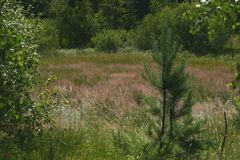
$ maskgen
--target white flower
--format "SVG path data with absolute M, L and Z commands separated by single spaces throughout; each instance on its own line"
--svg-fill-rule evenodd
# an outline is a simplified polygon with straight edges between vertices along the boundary
M 196 4 L 195 7 L 198 8 L 202 6 L 200 4 Z
M 207 3 L 207 0 L 201 0 L 202 3 Z

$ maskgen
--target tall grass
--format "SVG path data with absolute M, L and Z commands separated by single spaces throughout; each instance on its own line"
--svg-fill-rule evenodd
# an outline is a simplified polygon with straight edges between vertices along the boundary
M 78 159 L 84 160 L 103 159 L 110 160 L 114 159 L 119 160 L 125 158 L 116 152 L 111 139 L 111 132 L 107 132 L 103 133 L 97 128 L 91 127 L 89 126 L 87 127 L 80 128 L 76 130 L 66 129 L 53 129 L 55 130 L 45 132 L 43 136 L 37 140 L 41 142 L 41 146 L 35 151 L 27 155 L 26 154 L 27 159 L 36 160 L 67 160 L 65 159 L 74 160 L 80 160 Z
M 42 160 L 94 160 L 102 159 L 109 160 L 145 160 L 144 146 L 149 140 L 147 136 L 147 130 L 149 121 L 153 118 L 147 111 L 148 109 L 148 105 L 153 105 L 156 103 L 153 98 L 142 95 L 144 100 L 141 107 L 131 112 L 126 112 L 122 114 L 117 111 L 118 107 L 105 102 L 89 104 L 78 104 L 77 108 L 70 108 L 63 110 L 58 113 L 59 118 L 65 120 L 58 123 L 56 127 L 45 131 L 42 136 L 35 140 L 41 143 L 36 150 L 30 153 L 22 153 L 23 156 L 15 159 Z M 221 143 L 223 138 L 224 126 L 222 111 L 228 109 L 227 107 L 216 110 L 213 106 L 212 110 L 208 109 L 201 115 L 195 112 L 196 120 L 200 119 L 204 119 L 205 122 L 202 123 L 202 129 L 206 130 L 202 133 L 203 140 L 209 140 L 212 146 L 209 150 L 199 153 L 199 160 L 212 159 L 217 159 L 219 155 Z M 239 151 L 240 147 L 239 139 L 240 141 L 239 131 L 234 128 L 232 124 L 232 120 L 233 112 L 227 112 L 229 123 L 229 127 L 227 141 L 224 151 L 224 159 L 237 160 L 240 155 Z M 214 105 L 221 107 L 219 103 Z

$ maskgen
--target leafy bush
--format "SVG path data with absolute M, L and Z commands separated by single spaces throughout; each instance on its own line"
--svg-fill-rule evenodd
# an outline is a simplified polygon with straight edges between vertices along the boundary
M 39 42 L 38 43 L 39 47 L 38 48 L 39 52 L 46 53 L 48 51 L 53 50 L 59 48 L 59 38 L 58 34 L 59 34 L 55 23 L 54 22 L 49 20 L 50 21 L 44 20 L 46 21 L 42 20 L 44 21 L 40 21 L 41 26 L 40 27 L 40 31 L 38 39 Z
M 185 49 L 198 53 L 206 53 L 210 51 L 214 52 L 219 51 L 224 48 L 225 44 L 230 37 L 233 32 L 236 25 L 236 17 L 237 12 L 235 11 L 235 7 L 238 4 L 232 4 L 228 2 L 216 1 L 210 1 L 212 2 L 200 4 L 196 3 L 188 4 L 190 3 L 184 3 L 180 5 L 176 8 L 177 19 L 176 25 L 176 29 L 178 35 L 179 41 L 183 45 Z
M 94 45 L 98 50 L 106 52 L 116 52 L 119 48 L 123 47 L 125 43 L 127 40 L 127 32 L 123 30 L 103 30 L 103 31 L 99 33 L 94 37 L 93 36 L 92 41 Z
M 183 45 L 184 49 L 197 53 L 201 53 L 214 52 L 219 51 L 224 48 L 225 44 L 239 24 L 235 22 L 237 22 L 237 11 L 236 13 L 237 4 L 231 5 L 231 3 L 223 2 L 211 1 L 211 3 L 204 4 L 192 3 L 182 3 L 176 7 L 166 7 L 159 12 L 154 15 L 149 15 L 145 17 L 143 21 L 136 30 L 135 42 L 136 48 L 143 50 L 147 50 L 152 49 L 154 39 L 158 38 L 160 34 L 160 29 L 162 25 L 163 17 L 166 17 L 169 21 L 174 35 L 174 39 L 178 41 L 179 44 Z
M 204 8 L 196 8 L 192 5 L 187 3 L 185 3 L 181 5 L 176 9 L 177 18 L 176 27 L 175 25 L 177 32 L 178 30 L 178 42 L 184 46 L 184 49 L 195 52 L 207 52 L 207 49 L 211 47 L 210 46 L 208 39 L 208 30 L 207 32 L 208 23 L 204 21 L 198 21 L 200 16 L 201 16 L 200 13 L 203 12 Z M 201 22 L 201 27 L 197 26 L 199 22 L 200 24 Z
M 153 47 L 154 40 L 160 36 L 161 34 L 161 29 L 163 24 L 163 20 L 165 16 L 169 21 L 169 26 L 173 28 L 172 26 L 174 26 L 175 17 L 173 9 L 169 7 L 166 7 L 160 12 L 155 15 L 151 15 L 151 14 L 145 17 L 142 23 L 137 27 L 136 32 L 135 41 L 135 45 L 138 49 L 143 50 L 151 50 Z
M 136 32 L 135 41 L 134 43 L 136 47 L 137 48 L 141 50 L 148 50 L 152 48 L 153 40 L 153 38 L 152 40 L 154 34 L 159 34 L 159 30 L 158 23 L 157 19 L 152 15 L 147 15 L 144 19 L 142 23 L 137 28 Z
M 1 132 L 0 135 L 5 135 L 0 137 L 1 143 L 2 145 L 5 140 L 8 144 L 10 140 L 13 144 L 21 149 L 26 150 L 33 148 L 32 142 L 35 135 L 38 135 L 42 129 L 43 125 L 49 122 L 48 111 L 48 103 L 44 101 L 34 99 L 31 94 L 31 90 L 36 83 L 38 74 L 37 70 L 39 58 L 37 52 L 37 38 L 36 33 L 38 33 L 39 26 L 35 23 L 24 17 L 24 8 L 13 0 L 0 1 L 0 51 L 1 54 L 0 59 L 0 128 Z
M 212 48 L 212 49 L 217 51 L 223 49 L 224 46 L 228 39 L 230 38 L 231 34 L 231 27 L 228 26 L 228 24 L 226 24 L 224 20 L 221 16 L 217 15 L 214 15 L 210 17 L 209 21 L 208 32 L 208 36 L 210 44 Z
M 51 2 L 50 13 L 51 17 L 55 20 L 56 26 L 59 32 L 59 41 L 60 47 L 65 48 L 79 48 L 85 46 L 90 42 L 93 35 L 95 35 L 95 34 L 98 29 L 98 24 L 96 20 L 92 14 L 92 10 L 90 6 L 90 2 L 88 1 L 78 1 L 58 0 L 54 0 Z

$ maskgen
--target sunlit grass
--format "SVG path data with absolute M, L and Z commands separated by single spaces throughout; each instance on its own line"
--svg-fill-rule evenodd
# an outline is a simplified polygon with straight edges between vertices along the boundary
M 140 64 L 150 62 L 152 61 L 151 55 L 147 53 L 119 53 L 115 54 L 101 53 L 94 53 L 88 54 L 90 53 L 82 54 L 77 54 L 74 52 L 71 54 L 70 54 L 59 56 L 53 57 L 55 56 L 48 57 L 44 57 L 42 61 L 44 66 L 44 64 L 54 64 L 56 64 L 54 65 L 61 64 L 74 64 L 83 62 L 87 62 L 101 64 L 112 64 L 116 63 L 129 64 Z
M 27 159 L 32 160 L 80 160 L 78 159 L 85 160 L 95 160 L 100 159 L 111 160 L 115 159 L 116 160 L 121 160 L 125 159 L 115 151 L 111 137 L 111 132 L 107 132 L 103 133 L 100 129 L 92 127 L 88 127 L 80 128 L 76 130 L 66 129 L 54 129 L 53 131 L 49 131 L 45 132 L 43 136 L 39 139 L 41 146 L 36 150 L 30 154 L 26 155 Z
M 81 50 L 60 50 L 62 51 L 57 51 L 56 50 L 57 54 L 52 56 L 43 57 L 42 62 L 42 64 L 73 64 L 82 62 L 86 62 L 104 64 L 114 64 L 118 63 L 129 64 L 136 64 L 149 63 L 153 62 L 152 56 L 150 52 L 149 53 L 137 52 L 124 53 L 122 52 L 111 54 L 109 53 L 99 52 L 92 50 L 90 51 L 92 52 Z M 187 60 L 188 64 L 193 65 L 209 67 L 212 67 L 220 65 L 227 66 L 231 66 L 235 64 L 236 60 L 240 59 L 238 55 L 233 60 L 231 56 L 232 55 L 226 56 L 214 56 L 210 55 L 202 56 L 196 56 L 192 54 L 185 52 L 184 52 L 179 55 L 178 60 L 182 59 Z

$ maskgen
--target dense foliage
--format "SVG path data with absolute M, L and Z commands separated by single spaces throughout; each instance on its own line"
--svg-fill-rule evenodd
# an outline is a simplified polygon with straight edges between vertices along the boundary
M 227 41 L 234 32 L 238 27 L 237 20 L 238 10 L 239 4 L 234 2 L 226 1 L 211 1 L 208 3 L 199 4 L 195 3 L 190 6 L 187 4 L 183 4 L 178 7 L 176 11 L 178 15 L 177 24 L 177 28 L 179 35 L 180 40 L 185 48 L 186 49 L 195 52 L 206 53 L 210 51 L 220 51 L 226 46 L 224 46 Z
M 94 37 L 93 36 L 92 41 L 95 47 L 101 51 L 110 52 L 116 52 L 118 49 L 123 47 L 126 42 L 127 34 L 127 32 L 123 30 L 103 30 L 103 31 L 99 33 Z
M 221 52 L 221 50 L 225 48 L 226 43 L 234 32 L 239 31 L 239 24 L 237 20 L 237 16 L 239 13 L 239 4 L 232 2 L 233 3 L 222 1 L 212 1 L 208 3 L 182 3 L 175 7 L 166 7 L 156 14 L 145 17 L 141 25 L 138 26 L 136 38 L 137 47 L 140 49 L 147 50 L 152 48 L 154 36 L 159 33 L 159 29 L 162 25 L 161 20 L 163 16 L 168 17 L 169 21 L 174 33 L 175 37 L 179 44 L 183 45 L 184 49 L 197 53 Z
M 127 31 L 132 30 L 136 31 L 132 47 L 142 50 L 151 50 L 152 48 L 154 36 L 156 36 L 162 24 L 161 20 L 163 16 L 167 16 L 171 24 L 175 38 L 179 44 L 183 45 L 184 49 L 197 53 L 205 54 L 209 52 L 220 52 L 226 48 L 225 43 L 230 39 L 233 34 L 239 34 L 239 6 L 239 2 L 234 0 L 221 1 L 213 0 L 206 2 L 195 0 L 164 1 L 147 0 L 104 0 L 100 1 L 92 0 L 59 0 L 61 1 L 52 0 L 48 1 L 44 0 L 36 1 L 29 0 L 20 2 L 29 10 L 27 15 L 31 15 L 29 12 L 39 16 L 43 19 L 50 19 L 49 23 L 50 28 L 56 31 L 57 35 L 53 41 L 58 42 L 61 48 L 79 48 L 90 47 L 91 40 L 95 35 L 103 30 L 115 30 L 122 29 Z
M 50 53 L 45 53 L 59 48 L 60 47 L 59 36 L 59 31 L 57 29 L 56 23 L 54 21 L 50 20 L 38 20 L 39 26 L 39 31 L 37 35 L 36 35 L 37 37 L 38 51 L 44 54 L 48 54 Z
M 38 101 L 32 97 L 31 90 L 37 81 L 39 56 L 37 52 L 37 35 L 39 27 L 38 24 L 30 19 L 25 18 L 24 13 L 24 9 L 17 2 L 10 0 L 4 1 L 6 2 L 0 1 L 0 8 L 1 11 L 0 16 L 0 77 L 0 128 L 1 132 L 0 135 L 5 135 L 0 137 L 0 144 L 3 145 L 8 138 L 13 144 L 21 149 L 27 150 L 31 149 L 35 146 L 30 144 L 33 142 L 33 137 L 42 131 L 42 126 L 48 122 L 47 105 L 44 101 Z
M 34 14 L 32 15 L 43 17 L 41 18 L 45 18 L 48 17 L 49 13 L 49 11 L 50 5 L 52 0 L 16 0 L 19 2 L 24 6 L 25 10 L 29 10 L 31 14 L 32 13 Z
M 160 31 L 163 26 L 164 23 L 163 20 L 165 16 L 168 19 L 169 23 L 169 27 L 173 27 L 176 19 L 174 14 L 174 10 L 172 8 L 168 7 L 166 7 L 160 12 L 154 15 L 151 14 L 146 16 L 141 24 L 137 27 L 136 31 L 135 40 L 135 45 L 138 49 L 143 50 L 149 50 L 153 49 L 155 39 L 160 38 L 158 37 L 162 34 L 161 33 Z
M 96 19 L 94 19 L 94 15 L 92 13 L 92 8 L 91 10 L 89 1 L 76 1 L 60 0 L 56 0 L 52 1 L 50 10 L 51 12 L 51 16 L 54 20 L 56 24 L 56 28 L 58 31 L 59 43 L 62 48 L 77 48 L 84 47 L 89 41 L 90 43 L 91 38 L 95 33 L 97 29 Z

